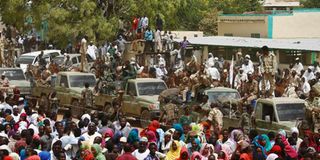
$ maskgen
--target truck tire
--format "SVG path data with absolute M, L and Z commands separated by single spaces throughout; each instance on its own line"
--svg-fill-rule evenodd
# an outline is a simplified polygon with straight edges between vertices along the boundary
M 44 111 L 48 111 L 49 107 L 49 101 L 48 97 L 44 94 L 42 94 L 40 98 L 38 104 L 40 109 L 40 106 Z
M 115 117 L 116 111 L 114 107 L 111 107 L 113 106 L 109 103 L 106 103 L 103 110 L 109 117 L 109 118 L 113 119 Z
M 144 128 L 148 127 L 148 126 L 150 123 L 151 119 L 151 115 L 149 111 L 147 110 L 143 110 L 140 117 L 140 123 L 142 128 Z
M 78 100 L 73 100 L 71 104 L 71 111 L 72 115 L 76 117 L 76 118 L 80 118 L 80 117 L 82 114 L 82 109 L 78 106 L 80 106 L 80 104 Z

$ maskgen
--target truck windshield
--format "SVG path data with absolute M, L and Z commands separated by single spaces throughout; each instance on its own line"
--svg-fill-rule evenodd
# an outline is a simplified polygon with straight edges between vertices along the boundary
M 55 57 L 53 60 L 56 64 L 61 65 L 64 63 L 64 57 L 62 57 L 58 56 L 60 57 Z
M 139 95 L 160 95 L 160 94 L 162 91 L 167 89 L 166 85 L 162 82 L 141 82 L 137 84 Z
M 5 76 L 6 77 L 10 80 L 26 80 L 23 72 L 21 69 L 7 69 L 3 70 L 0 70 L 0 74 L 1 76 L 4 72 Z
M 208 95 L 209 101 L 210 103 L 215 102 L 217 102 L 219 100 L 223 100 L 227 99 L 225 100 L 234 99 L 240 99 L 240 97 L 238 93 L 239 92 L 209 92 L 207 93 Z
M 298 119 L 296 118 L 304 118 L 305 114 L 305 109 L 304 111 L 305 106 L 304 103 L 290 103 L 286 104 L 278 104 L 276 105 L 279 118 L 279 121 L 294 121 Z
M 19 57 L 16 61 L 17 64 L 32 64 L 33 60 L 34 62 L 35 56 L 23 56 L 23 55 Z
M 94 75 L 71 75 L 69 76 L 70 82 L 70 86 L 73 87 L 84 87 L 84 83 L 87 83 L 85 82 L 89 83 L 90 88 L 91 87 L 94 87 L 96 83 L 96 79 L 95 79 Z

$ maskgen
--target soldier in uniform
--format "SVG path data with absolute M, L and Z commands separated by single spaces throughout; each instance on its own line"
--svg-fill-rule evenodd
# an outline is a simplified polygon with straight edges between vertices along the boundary
M 253 78 L 252 72 L 248 72 L 248 80 L 245 84 L 248 88 L 246 93 L 245 94 L 245 99 L 247 100 L 247 104 L 251 104 L 252 100 L 254 100 L 258 98 L 258 82 L 254 79 Z
M 81 65 L 80 69 L 81 71 L 85 71 L 87 64 L 86 56 L 87 52 L 87 42 L 86 38 L 87 40 L 86 35 L 81 41 L 80 51 L 81 57 Z
M 0 32 L 0 67 L 3 67 L 4 61 L 4 40 L 2 34 L 2 32 Z
M 211 106 L 211 109 L 208 116 L 208 121 L 210 121 L 213 126 L 213 128 L 219 130 L 217 131 L 221 131 L 223 126 L 223 114 L 218 107 L 218 104 L 214 103 L 211 103 L 210 108 Z
M 269 52 L 269 48 L 267 46 L 263 46 L 261 49 L 262 54 L 260 58 L 261 69 L 262 77 L 263 75 L 262 88 L 262 92 L 263 96 L 267 97 L 273 96 L 272 95 L 274 91 L 275 81 L 275 74 L 277 69 L 276 66 L 276 56 L 273 54 Z M 267 81 L 269 81 L 270 85 L 269 93 L 268 96 L 266 96 L 266 92 L 265 90 Z
M 93 106 L 93 92 L 89 87 L 89 83 L 85 82 L 87 83 L 84 84 L 85 88 L 81 93 L 83 100 L 83 105 L 84 107 L 88 107 L 89 108 Z
M 162 108 L 161 114 L 159 120 L 160 122 L 164 122 L 167 126 L 172 126 L 173 122 L 174 124 L 177 119 L 178 119 L 176 111 L 177 106 L 171 102 L 172 101 L 168 99 L 170 98 L 164 98 L 163 100 L 165 104 Z

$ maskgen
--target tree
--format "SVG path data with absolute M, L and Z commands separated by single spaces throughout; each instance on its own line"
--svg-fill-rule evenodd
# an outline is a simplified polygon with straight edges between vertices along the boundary
M 205 14 L 203 18 L 203 20 L 202 18 L 199 24 L 199 30 L 204 31 L 204 34 L 207 35 L 217 35 L 217 24 L 218 26 L 217 21 L 219 12 L 218 12 L 217 8 L 214 8 L 212 9 L 206 13 Z
M 302 3 L 304 7 L 309 8 L 320 8 L 320 1 L 318 0 L 304 0 L 300 3 Z

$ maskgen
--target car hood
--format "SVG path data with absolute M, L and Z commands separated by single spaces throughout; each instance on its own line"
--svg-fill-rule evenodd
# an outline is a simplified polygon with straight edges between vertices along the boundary
M 81 94 L 81 93 L 84 89 L 84 87 L 72 87 L 69 89 L 73 92 Z M 89 88 L 92 90 L 93 90 L 93 88 Z
M 290 130 L 291 128 L 296 127 L 296 121 L 280 121 L 279 124 L 285 127 L 284 130 L 285 128 Z
M 150 96 L 147 95 L 143 96 L 139 96 L 138 95 L 137 100 L 143 101 L 149 103 L 153 103 L 153 104 L 158 102 L 159 95 L 154 95 Z
M 25 80 L 10 80 L 10 85 L 15 86 L 19 87 L 17 88 L 22 87 L 30 87 L 30 82 L 29 82 Z

